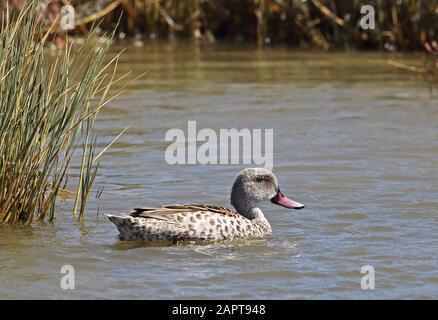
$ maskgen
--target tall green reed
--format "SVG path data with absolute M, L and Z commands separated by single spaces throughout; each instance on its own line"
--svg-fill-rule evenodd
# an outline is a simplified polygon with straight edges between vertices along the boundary
M 38 14 L 35 1 L 31 1 L 29 5 L 19 12 L 5 11 L 0 34 L 0 222 L 12 224 L 30 223 L 35 220 L 54 219 L 57 200 L 66 182 L 67 172 L 73 163 L 74 155 L 81 154 L 81 162 L 74 208 L 75 219 L 83 219 L 87 199 L 99 166 L 100 154 L 96 155 L 96 134 L 94 130 L 96 117 L 103 106 L 118 94 L 109 94 L 109 89 L 114 80 L 114 72 L 118 59 L 118 55 L 108 62 L 106 58 L 110 43 L 110 37 L 103 41 L 94 41 L 93 31 L 89 34 L 84 44 L 77 49 L 67 40 L 65 49 L 58 52 L 57 57 L 50 57 L 45 46 L 57 25 L 55 24 L 47 28 Z

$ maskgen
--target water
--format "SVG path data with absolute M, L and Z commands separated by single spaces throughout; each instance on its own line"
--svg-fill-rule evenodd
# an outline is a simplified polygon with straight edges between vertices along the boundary
M 201 49 L 188 46 L 149 45 L 142 48 L 129 47 L 120 64 L 120 73 L 133 70 L 135 76 L 149 69 L 148 76 L 138 81 L 103 111 L 99 125 L 102 147 L 129 124 L 131 129 L 104 156 L 96 187 L 105 186 L 101 199 L 91 199 L 85 223 L 81 225 L 72 222 L 71 211 L 72 199 L 60 205 L 55 222 L 29 227 L 0 227 L 0 298 L 118 298 L 122 299 L 239 298 L 319 298 L 363 299 L 374 298 L 438 298 L 437 216 L 438 120 L 437 101 L 422 78 L 390 67 L 386 62 L 391 59 L 408 63 L 421 61 L 419 56 L 396 56 L 378 53 L 313 53 L 274 49 L 257 51 L 250 48 L 230 49 L 221 46 Z M 162 246 L 118 242 L 116 229 L 103 215 L 136 207 L 175 203 L 213 203 L 227 206 L 233 178 L 243 165 L 204 166 L 198 165 L 168 166 L 164 159 L 166 131 L 172 128 L 186 129 L 188 120 L 196 120 L 199 128 L 274 128 L 274 170 L 285 194 L 307 206 L 303 211 L 290 211 L 268 203 L 263 209 L 273 228 L 273 237 L 263 240 L 245 240 L 227 244 Z M 67 263 L 75 268 L 76 289 L 67 291 L 60 289 L 61 267 Z M 375 267 L 375 290 L 361 290 L 361 270 L 365 264 Z

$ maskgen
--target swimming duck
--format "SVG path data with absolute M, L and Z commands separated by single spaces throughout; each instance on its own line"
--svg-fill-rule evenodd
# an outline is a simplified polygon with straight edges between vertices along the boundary
M 119 240 L 156 241 L 170 241 L 177 243 L 184 240 L 193 241 L 207 241 L 230 240 L 247 237 L 262 237 L 272 234 L 272 229 L 259 206 L 260 202 L 268 201 L 290 209 L 301 209 L 305 206 L 289 199 L 283 195 L 279 188 L 277 179 L 273 173 L 263 168 L 248 168 L 241 171 L 236 178 L 233 185 L 230 199 L 235 211 L 220 206 L 203 204 L 168 205 L 155 208 L 137 208 L 124 213 L 120 216 L 108 215 L 109 220 L 115 224 L 120 233 Z

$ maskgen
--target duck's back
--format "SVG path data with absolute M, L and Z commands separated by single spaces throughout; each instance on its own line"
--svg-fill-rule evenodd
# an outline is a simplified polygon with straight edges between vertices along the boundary
M 250 220 L 235 212 L 227 208 L 213 205 L 170 205 L 157 208 L 138 208 L 125 213 L 121 216 L 108 215 L 108 217 L 116 226 L 120 232 L 119 236 L 120 240 L 163 241 L 171 241 L 176 242 L 184 240 L 194 241 L 205 240 L 209 241 L 224 240 L 231 240 L 244 237 L 260 237 L 271 233 L 269 225 L 259 224 L 256 221 Z

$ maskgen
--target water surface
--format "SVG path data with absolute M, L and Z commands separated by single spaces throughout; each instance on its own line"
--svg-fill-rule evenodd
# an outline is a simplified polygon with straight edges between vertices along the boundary
M 189 46 L 149 45 L 141 48 L 129 47 L 120 64 L 120 74 L 133 69 L 135 75 L 149 70 L 148 76 L 139 80 L 102 112 L 99 125 L 102 147 L 128 125 L 132 126 L 104 156 L 95 188 L 105 187 L 100 199 L 91 199 L 85 224 L 74 224 L 71 215 L 71 200 L 60 204 L 55 222 L 29 227 L 0 227 L 0 298 L 115 298 L 119 299 L 272 298 L 362 299 L 375 298 L 438 298 L 438 223 L 437 219 L 438 201 L 438 105 L 423 78 L 389 67 L 386 61 L 393 59 L 407 63 L 421 61 L 419 56 L 396 56 L 380 53 L 313 53 L 279 49 L 254 50 L 250 48 L 231 49 L 220 46 L 197 48 Z M 275 232 L 269 239 L 200 246 L 156 246 L 118 242 L 116 229 L 103 215 L 135 207 L 174 203 L 211 203 L 228 206 L 229 192 L 235 175 L 245 165 L 185 165 L 169 166 L 164 159 L 166 130 L 180 128 L 187 132 L 187 120 L 196 120 L 199 128 L 274 128 L 274 170 L 285 194 L 307 206 L 303 211 L 291 211 L 268 204 L 263 209 Z M 60 288 L 61 266 L 71 264 L 76 272 L 76 290 L 65 291 Z M 364 264 L 375 267 L 375 290 L 362 290 L 360 269 Z

